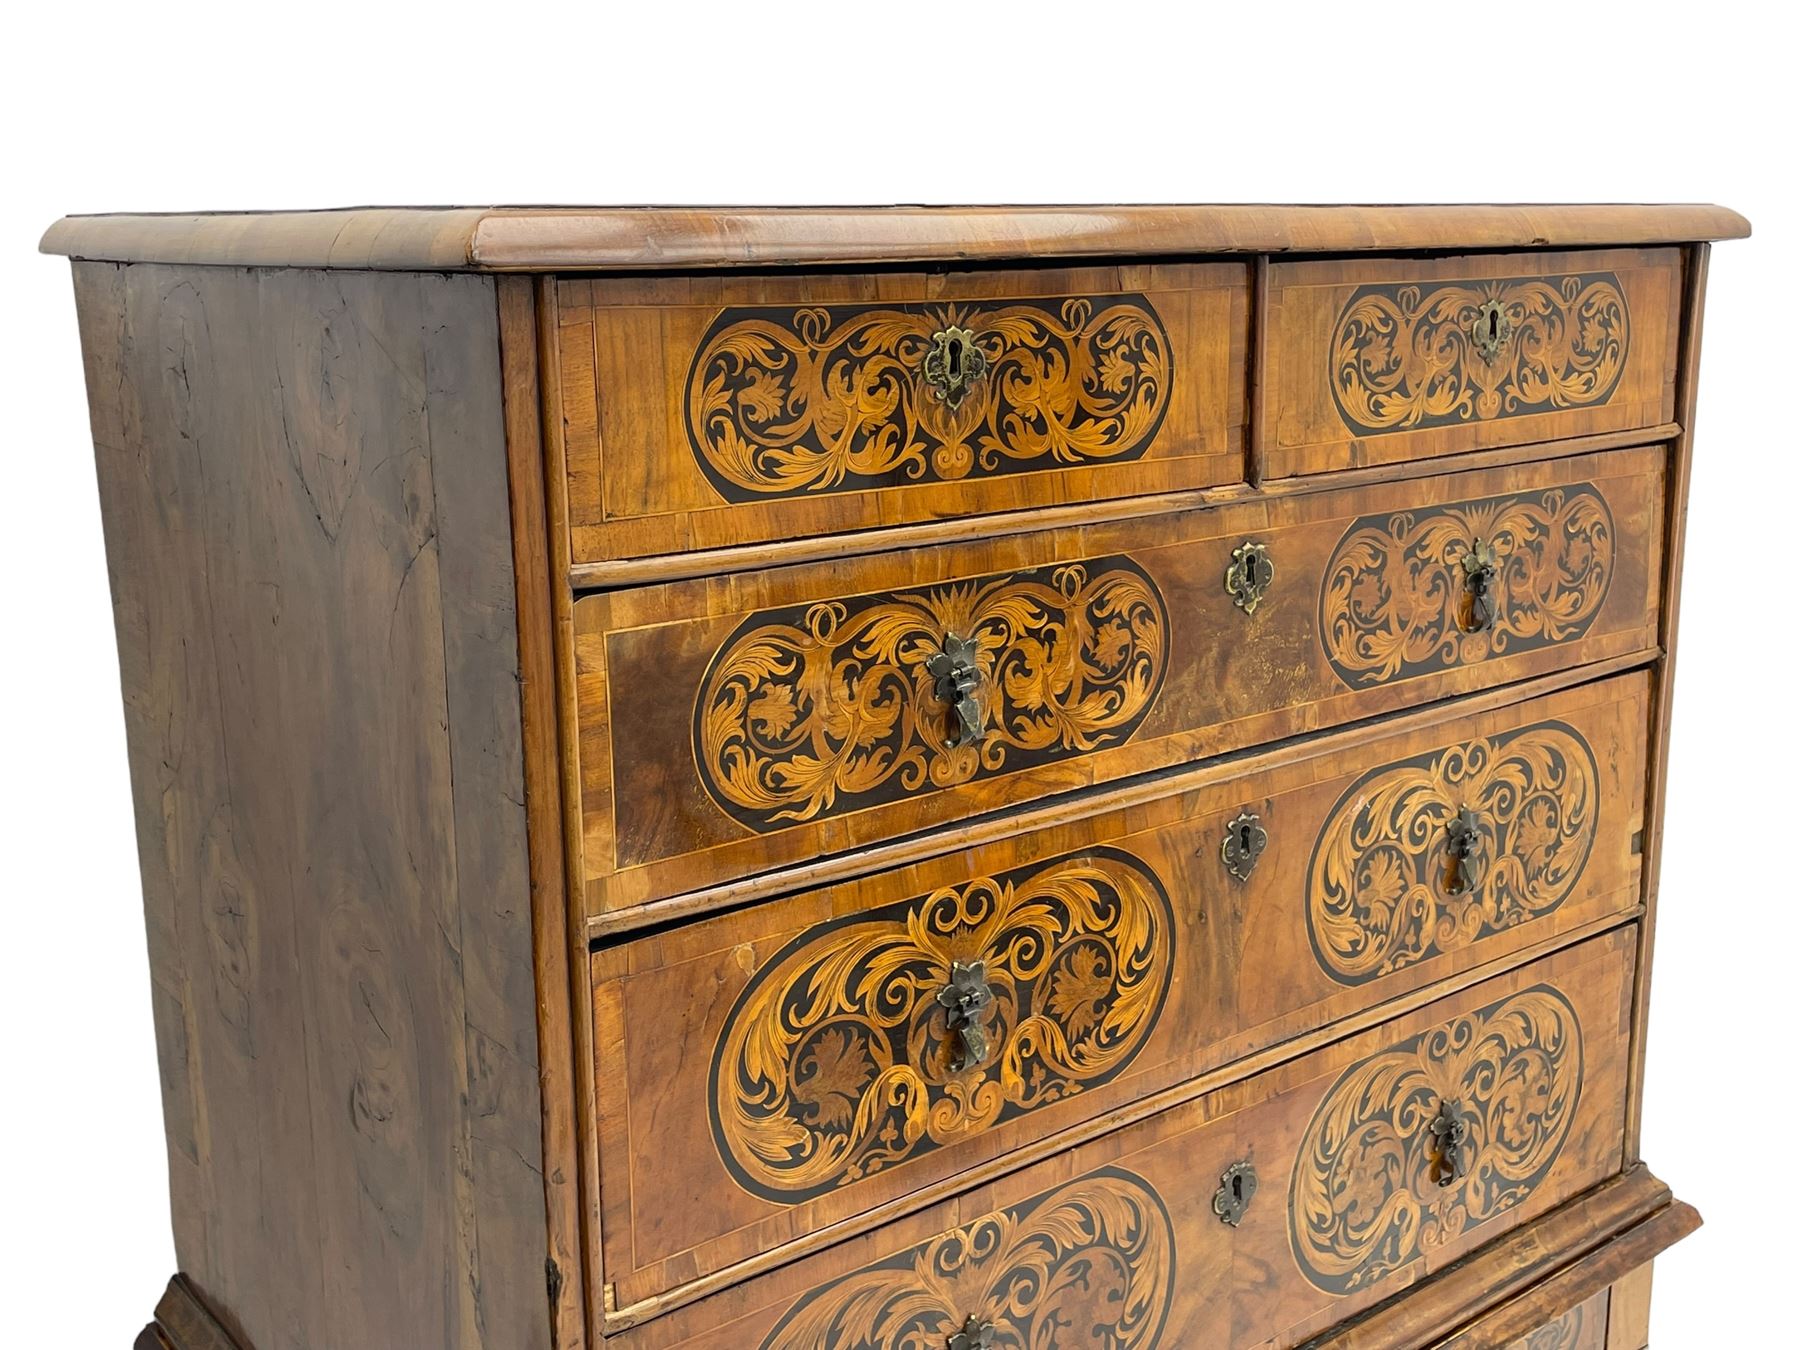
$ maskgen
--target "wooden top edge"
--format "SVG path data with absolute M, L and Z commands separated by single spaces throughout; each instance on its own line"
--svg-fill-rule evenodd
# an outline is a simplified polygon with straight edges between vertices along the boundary
M 1687 243 L 1748 237 L 1750 224 L 1736 212 L 1714 205 L 1102 205 L 1068 206 L 362 208 L 303 212 L 70 216 L 49 227 L 41 251 L 89 260 L 389 270 L 596 271 L 772 266 L 848 266 L 937 261 L 1237 253 L 1325 253 Z

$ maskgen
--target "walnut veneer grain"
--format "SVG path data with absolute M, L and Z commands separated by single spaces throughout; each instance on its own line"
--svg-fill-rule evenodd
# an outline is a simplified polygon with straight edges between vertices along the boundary
M 1098 207 L 1014 208 L 516 208 L 68 218 L 44 238 L 73 264 L 121 665 L 179 1265 L 139 1350 L 548 1350 L 821 1346 L 1644 1350 L 1653 1258 L 1700 1223 L 1637 1157 L 1658 884 L 1677 611 L 1709 242 L 1749 231 L 1721 207 Z

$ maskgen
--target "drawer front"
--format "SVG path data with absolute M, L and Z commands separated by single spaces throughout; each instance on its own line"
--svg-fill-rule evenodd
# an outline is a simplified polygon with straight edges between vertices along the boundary
M 1032 799 L 1570 665 L 1644 650 L 1656 642 L 1664 453 L 1655 448 L 1359 489 L 728 578 L 590 595 L 576 604 L 580 756 L 590 910 L 600 912 L 697 889 Z
M 573 558 L 579 562 L 715 548 L 988 512 L 1229 484 L 1244 478 L 1248 270 L 1240 263 L 933 274 L 567 279 L 557 283 L 557 339 Z
M 1171 1086 L 1476 967 L 1631 911 L 1638 902 L 1648 676 L 1633 673 L 1485 713 L 1455 716 L 1198 788 L 1173 779 L 1160 800 L 621 944 L 593 956 L 606 1270 L 627 1304 L 917 1192 Z
M 1225 1347 L 1294 1346 L 1616 1173 L 1622 1160 L 1634 930 L 1629 926 L 1459 992 L 1384 1025 L 1097 1139 L 1056 1157 L 636 1327 L 626 1345 L 808 1350 L 829 1346 Z
M 1672 422 L 1682 278 L 1677 249 L 1474 256 L 1435 260 L 1385 259 L 1279 263 L 1270 268 L 1264 471 L 1272 479 L 1562 438 L 1662 426 Z

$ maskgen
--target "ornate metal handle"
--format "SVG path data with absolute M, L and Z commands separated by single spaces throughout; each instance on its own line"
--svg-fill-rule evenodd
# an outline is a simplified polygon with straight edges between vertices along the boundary
M 1429 1128 L 1435 1144 L 1434 1178 L 1441 1187 L 1456 1185 L 1467 1176 L 1471 1161 L 1469 1145 L 1469 1117 L 1460 1102 L 1443 1101 Z
M 1475 349 L 1484 361 L 1491 363 L 1495 361 L 1512 337 L 1515 326 L 1499 300 L 1489 299 L 1479 306 L 1471 323 L 1470 335 Z
M 995 1328 L 992 1323 L 971 1315 L 966 1319 L 962 1329 L 951 1336 L 947 1344 L 947 1350 L 992 1350 L 995 1344 Z
M 1496 606 L 1493 589 L 1497 574 L 1496 557 L 1491 547 L 1478 537 L 1461 557 L 1465 588 L 1470 600 L 1470 613 L 1467 631 L 1484 631 L 1492 626 L 1496 616 Z
M 1240 881 L 1248 881 L 1267 845 L 1269 837 L 1258 816 L 1252 813 L 1243 812 L 1228 825 L 1221 849 L 1221 856 L 1227 871 Z
M 946 1028 L 958 1036 L 958 1045 L 951 1062 L 952 1071 L 960 1073 L 983 1064 L 988 1052 L 988 1040 L 983 1018 L 985 1010 L 993 1002 L 993 995 L 986 982 L 984 964 L 953 962 L 950 983 L 937 994 L 937 1002 L 946 1009 Z
M 1235 1163 L 1222 1175 L 1220 1188 L 1213 1197 L 1213 1210 L 1222 1222 L 1235 1228 L 1240 1224 L 1249 1207 L 1258 1187 L 1258 1178 L 1253 1165 L 1248 1160 Z
M 974 384 L 987 375 L 988 358 L 978 344 L 973 331 L 955 326 L 949 326 L 933 335 L 923 363 L 923 374 L 938 399 L 953 410 L 957 409 Z
M 934 679 L 936 695 L 951 705 L 958 719 L 957 734 L 944 743 L 950 748 L 972 744 L 985 736 L 985 714 L 975 694 L 981 679 L 976 642 L 947 633 L 943 650 L 926 659 L 926 671 Z
M 1484 833 L 1480 816 L 1464 805 L 1446 825 L 1446 853 L 1448 865 L 1444 888 L 1447 895 L 1458 896 L 1472 892 L 1480 881 L 1480 848 Z
M 1253 614 L 1266 595 L 1274 576 L 1274 566 L 1267 545 L 1252 541 L 1246 541 L 1232 551 L 1232 561 L 1225 573 L 1225 588 L 1235 604 L 1247 614 Z

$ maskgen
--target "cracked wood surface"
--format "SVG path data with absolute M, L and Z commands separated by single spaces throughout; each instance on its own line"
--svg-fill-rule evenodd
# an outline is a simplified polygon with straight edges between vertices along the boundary
M 513 578 L 493 281 L 471 276 L 279 272 L 80 263 L 75 270 L 120 655 L 161 1057 L 177 1256 L 194 1294 L 237 1343 L 262 1349 L 378 1345 L 536 1350 L 550 1345 L 544 1262 L 546 1240 Z

